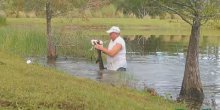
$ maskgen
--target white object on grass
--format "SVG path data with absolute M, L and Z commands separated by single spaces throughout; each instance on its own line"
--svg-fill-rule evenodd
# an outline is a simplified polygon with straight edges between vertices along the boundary
M 27 64 L 31 64 L 32 62 L 30 59 L 26 61 Z

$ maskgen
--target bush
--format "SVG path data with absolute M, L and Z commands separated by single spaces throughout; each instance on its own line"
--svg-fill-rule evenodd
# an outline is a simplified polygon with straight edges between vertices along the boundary
M 6 15 L 4 11 L 0 10 L 0 25 L 5 25 L 6 23 Z
M 6 23 L 6 18 L 4 18 L 0 16 L 0 25 L 5 25 Z
M 110 6 L 104 7 L 102 8 L 101 11 L 103 17 L 115 17 L 116 8 L 112 5 L 108 5 Z

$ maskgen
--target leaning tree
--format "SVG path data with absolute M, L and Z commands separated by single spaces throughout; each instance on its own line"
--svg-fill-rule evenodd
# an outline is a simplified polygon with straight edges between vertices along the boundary
M 88 0 L 25 0 L 23 6 L 24 4 L 25 9 L 23 10 L 28 11 L 33 11 L 36 12 L 34 13 L 45 12 L 46 17 L 46 24 L 47 42 L 47 49 L 48 47 L 47 55 L 48 59 L 52 59 L 52 60 L 56 59 L 56 52 L 55 45 L 53 41 L 52 29 L 51 25 L 51 21 L 53 17 L 61 16 L 65 16 L 66 15 L 77 7 L 81 7 L 80 6 L 85 4 Z
M 179 97 L 180 99 L 196 101 L 202 102 L 204 98 L 204 95 L 201 81 L 200 77 L 199 62 L 198 58 L 199 56 L 199 43 L 201 26 L 211 19 L 216 18 L 219 16 L 220 8 L 220 1 L 218 0 L 155 0 L 163 9 L 169 12 L 172 12 L 178 15 L 186 22 L 191 25 L 191 31 L 186 60 L 184 75 L 180 92 Z
M 26 9 L 34 11 L 45 11 L 46 17 L 46 25 L 48 46 L 48 50 L 47 55 L 48 59 L 52 59 L 52 60 L 56 59 L 56 52 L 55 45 L 53 41 L 53 39 L 51 23 L 52 18 L 58 16 L 64 16 L 64 17 L 69 14 L 68 13 L 72 11 L 76 8 L 81 9 L 82 12 L 82 14 L 85 9 L 91 9 L 98 8 L 107 3 L 109 3 L 109 0 L 28 0 L 24 3 L 28 5 L 26 5 Z
M 220 1 L 218 0 L 150 0 L 123 0 L 117 1 L 119 0 L 114 0 L 115 2 L 119 4 L 120 2 L 120 5 L 115 5 L 123 11 L 127 12 L 128 13 L 133 13 L 139 18 L 143 18 L 142 14 L 143 15 L 147 15 L 146 14 L 150 15 L 155 13 L 159 14 L 163 12 L 174 13 L 178 15 L 193 28 L 191 28 L 191 33 L 188 48 L 185 67 L 184 76 L 181 89 L 179 96 L 180 99 L 189 100 L 193 100 L 202 102 L 204 98 L 204 94 L 203 92 L 202 85 L 200 77 L 199 63 L 198 59 L 199 51 L 199 44 L 200 32 L 201 26 L 207 22 L 208 20 L 219 17 L 220 9 Z

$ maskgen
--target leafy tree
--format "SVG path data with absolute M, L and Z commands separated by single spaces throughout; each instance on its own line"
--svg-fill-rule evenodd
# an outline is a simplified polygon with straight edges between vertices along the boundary
M 55 45 L 53 41 L 53 37 L 51 31 L 52 31 L 51 26 L 51 21 L 53 17 L 61 15 L 64 15 L 70 11 L 75 7 L 79 7 L 83 5 L 89 0 L 28 0 L 24 3 L 26 3 L 26 11 L 34 11 L 39 13 L 40 12 L 45 11 L 47 24 L 47 30 L 48 48 L 48 52 L 47 57 L 48 55 L 48 59 L 55 59 L 56 57 L 56 52 Z
M 52 40 L 53 40 L 51 30 L 51 20 L 54 16 L 63 15 L 64 15 L 69 12 L 75 8 L 82 8 L 84 11 L 85 7 L 88 8 L 93 9 L 102 6 L 107 0 L 104 1 L 100 0 L 41 0 L 37 1 L 33 0 L 29 0 L 29 1 L 25 3 L 28 4 L 26 9 L 29 10 L 34 10 L 41 11 L 46 8 L 46 14 L 47 28 L 48 46 L 48 55 L 47 55 L 49 59 L 55 59 L 56 57 L 56 52 L 55 47 Z
M 20 16 L 19 15 L 19 11 L 23 11 L 27 12 L 31 11 L 36 13 L 34 14 L 38 15 L 42 14 L 43 11 L 46 15 L 47 27 L 48 48 L 48 58 L 52 58 L 52 59 L 56 58 L 56 55 L 55 46 L 52 41 L 53 39 L 51 31 L 51 19 L 56 16 L 66 16 L 64 15 L 69 13 L 67 12 L 71 12 L 74 8 L 78 8 L 82 10 L 82 14 L 85 9 L 96 9 L 102 6 L 107 3 L 109 3 L 108 0 L 0 0 L 7 3 L 7 9 L 11 10 L 16 13 L 16 17 Z
M 5 3 L 5 6 L 6 8 L 11 10 L 11 13 L 16 14 L 16 17 L 19 17 L 19 11 L 24 11 L 24 6 L 25 0 L 3 0 L 1 1 Z
M 5 1 L 1 0 L 0 1 L 0 25 L 2 25 L 6 24 L 6 15 L 4 11 L 3 11 L 5 7 Z
M 3 10 L 5 7 L 5 1 L 4 0 L 0 0 L 0 10 Z
M 146 15 L 155 16 L 163 13 L 163 11 L 159 9 L 161 7 L 158 7 L 156 3 L 154 1 L 150 0 L 113 0 L 113 4 L 115 4 L 115 7 L 116 5 L 118 11 L 122 11 L 125 15 L 133 14 L 138 18 L 142 18 L 146 16 Z
M 190 38 L 187 55 L 185 67 L 184 76 L 180 93 L 179 98 L 181 99 L 192 100 L 196 100 L 202 102 L 204 98 L 204 95 L 201 82 L 200 75 L 198 56 L 199 52 L 199 46 L 200 30 L 201 26 L 209 20 L 214 19 L 219 17 L 220 9 L 220 1 L 218 0 L 154 0 L 150 1 L 146 0 L 117 0 L 116 3 L 118 3 L 117 7 L 127 14 L 131 13 L 135 14 L 138 18 L 144 18 L 142 17 L 146 15 L 146 11 L 148 15 L 155 14 L 159 14 L 164 11 L 168 12 L 173 14 L 174 13 L 178 15 L 186 22 L 191 25 L 191 33 Z
M 201 80 L 200 78 L 199 61 L 198 57 L 199 53 L 199 46 L 200 32 L 201 26 L 209 20 L 212 19 L 219 17 L 220 7 L 220 1 L 218 0 L 166 0 L 155 0 L 159 5 L 160 6 L 164 9 L 169 12 L 174 12 L 174 13 L 179 15 L 183 20 L 192 26 L 191 31 L 190 39 L 188 49 L 186 60 L 184 75 L 184 76 L 180 93 L 179 98 L 181 99 L 188 100 L 194 100 L 202 102 L 204 98 L 204 94 L 203 92 Z

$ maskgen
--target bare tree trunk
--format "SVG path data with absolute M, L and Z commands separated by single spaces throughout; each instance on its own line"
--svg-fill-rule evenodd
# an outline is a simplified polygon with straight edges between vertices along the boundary
M 185 67 L 184 76 L 180 93 L 179 98 L 181 99 L 188 100 L 192 101 L 203 102 L 204 97 L 203 88 L 202 90 L 202 85 L 200 77 L 199 63 L 198 59 L 199 49 L 200 28 L 200 26 L 201 26 L 199 17 L 198 17 L 193 20 L 193 24 L 192 26 L 190 39 L 188 49 L 186 61 Z
M 47 57 L 50 59 L 56 59 L 56 51 L 55 46 L 52 40 L 51 24 L 52 14 L 51 5 L 50 0 L 48 0 L 46 4 L 46 15 L 47 29 L 47 34 L 48 40 L 47 38 L 48 42 L 48 52 Z
M 19 18 L 19 12 L 18 8 L 15 12 L 16 14 L 16 18 Z

